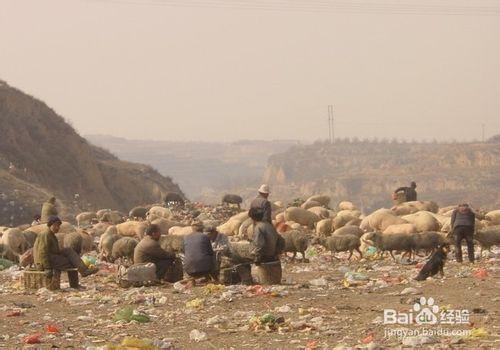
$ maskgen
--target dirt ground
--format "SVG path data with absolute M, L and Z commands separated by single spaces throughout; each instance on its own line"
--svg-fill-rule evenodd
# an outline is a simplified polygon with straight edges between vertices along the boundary
M 318 252 L 309 263 L 283 261 L 283 285 L 265 288 L 240 286 L 198 286 L 179 291 L 170 284 L 165 286 L 122 289 L 115 284 L 113 272 L 102 265 L 103 269 L 98 275 L 81 279 L 84 289 L 76 291 L 68 288 L 55 292 L 44 290 L 25 292 L 22 287 L 19 271 L 11 270 L 0 272 L 0 348 L 11 349 L 31 348 L 42 349 L 60 348 L 85 349 L 96 349 L 110 343 L 119 344 L 126 336 L 134 336 L 147 340 L 163 340 L 163 348 L 184 349 L 347 349 L 351 348 L 386 349 L 414 347 L 437 349 L 500 349 L 498 313 L 500 308 L 499 250 L 473 265 L 455 263 L 451 256 L 445 268 L 445 277 L 419 282 L 414 281 L 419 265 L 405 265 L 388 258 L 383 260 L 341 261 L 332 260 L 328 253 Z M 393 309 L 407 314 L 422 297 L 433 298 L 440 312 L 451 309 L 466 310 L 470 313 L 470 324 L 401 325 L 383 324 L 384 309 Z M 146 323 L 114 321 L 115 312 L 127 305 L 147 315 L 151 321 Z M 431 336 L 414 335 L 405 338 L 389 333 L 403 329 L 424 332 L 424 328 L 437 333 Z M 33 345 L 24 344 L 25 337 L 41 333 L 41 343 Z M 190 333 L 195 329 L 206 334 L 206 339 L 199 342 L 190 339 Z M 47 332 L 47 325 L 54 325 L 59 332 L 52 334 Z M 481 278 L 474 275 L 484 269 L 488 275 Z M 20 316 L 6 316 L 16 311 L 20 311 Z

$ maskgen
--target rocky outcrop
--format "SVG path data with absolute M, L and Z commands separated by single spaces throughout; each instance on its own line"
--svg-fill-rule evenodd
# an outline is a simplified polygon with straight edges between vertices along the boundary
M 397 186 L 408 185 L 411 180 L 417 181 L 419 198 L 436 201 L 443 205 L 455 204 L 461 201 L 466 201 L 476 206 L 497 207 L 500 203 L 500 144 L 490 143 L 424 144 L 379 143 L 360 142 L 356 143 L 330 144 L 318 143 L 307 146 L 296 146 L 288 151 L 271 157 L 263 180 L 273 185 L 273 197 L 288 200 L 298 197 L 306 197 L 313 194 L 322 193 L 331 195 L 334 201 L 349 199 L 367 210 L 379 207 L 391 205 L 391 194 Z

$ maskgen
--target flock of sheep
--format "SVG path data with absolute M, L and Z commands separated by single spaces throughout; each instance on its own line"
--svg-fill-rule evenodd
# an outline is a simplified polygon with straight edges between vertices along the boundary
M 382 252 L 388 251 L 393 256 L 394 251 L 412 254 L 420 250 L 429 251 L 444 243 L 451 243 L 450 228 L 451 213 L 455 207 L 439 208 L 436 203 L 429 201 L 418 201 L 399 204 L 390 209 L 379 209 L 368 215 L 361 213 L 353 203 L 345 201 L 339 203 L 335 209 L 330 208 L 330 196 L 317 195 L 309 198 L 300 206 L 284 206 L 282 202 L 271 203 L 273 222 L 277 230 L 285 239 L 286 244 L 285 251 L 293 254 L 293 259 L 298 252 L 305 260 L 305 252 L 311 244 L 321 244 L 331 251 L 334 257 L 336 252 L 350 252 L 348 259 L 356 252 L 361 257 L 370 245 Z M 57 235 L 60 247 L 71 247 L 81 255 L 97 249 L 100 257 L 112 262 L 119 258 L 132 260 L 134 249 L 149 224 L 155 224 L 160 227 L 162 234 L 160 243 L 165 250 L 175 253 L 182 253 L 183 237 L 194 231 L 191 225 L 193 219 L 204 224 L 217 225 L 218 231 L 230 237 L 232 254 L 248 261 L 250 242 L 253 236 L 253 224 L 246 211 L 242 211 L 220 222 L 220 217 L 214 218 L 218 209 L 200 210 L 201 206 L 192 206 L 188 203 L 184 210 L 166 208 L 160 205 L 133 208 L 128 215 L 107 209 L 96 212 L 84 212 L 75 217 L 76 226 L 67 221 L 63 222 L 60 231 Z M 0 256 L 18 262 L 23 254 L 34 245 L 37 234 L 47 227 L 44 223 L 36 226 L 24 225 L 16 228 L 0 227 Z M 481 214 L 477 212 L 475 240 L 484 248 L 489 249 L 500 242 L 500 209 Z
M 272 203 L 273 220 L 278 232 L 282 234 L 286 242 L 286 252 L 292 252 L 294 258 L 298 251 L 305 259 L 305 252 L 310 244 L 321 244 L 331 251 L 334 257 L 336 252 L 349 251 L 349 260 L 355 250 L 361 256 L 371 245 L 381 252 L 389 252 L 394 259 L 393 251 L 398 251 L 410 254 L 420 251 L 430 252 L 440 244 L 453 244 L 450 225 L 451 215 L 456 206 L 440 208 L 434 201 L 418 201 L 401 203 L 389 209 L 382 208 L 364 216 L 353 203 L 345 201 L 339 203 L 335 211 L 329 208 L 331 200 L 329 196 L 317 195 L 309 198 L 300 207 L 294 206 L 285 208 L 281 202 Z M 477 213 L 475 238 L 482 248 L 489 249 L 494 245 L 500 244 L 500 209 L 483 214 Z M 243 241 L 253 239 L 253 226 L 245 211 L 232 217 L 218 228 L 219 232 Z

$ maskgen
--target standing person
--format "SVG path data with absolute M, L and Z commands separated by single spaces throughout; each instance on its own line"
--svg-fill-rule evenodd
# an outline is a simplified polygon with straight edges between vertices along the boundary
M 207 235 L 202 233 L 203 228 L 201 224 L 194 224 L 192 225 L 194 232 L 185 237 L 183 245 L 184 249 L 184 269 L 187 274 L 194 278 L 205 277 L 210 277 L 218 281 L 218 277 L 216 274 L 216 269 L 217 271 L 215 256 L 210 239 Z
M 268 184 L 262 184 L 258 190 L 258 196 L 251 202 L 250 209 L 260 209 L 263 213 L 263 221 L 267 222 L 272 224 L 272 220 L 271 211 L 272 211 L 271 204 L 268 199 L 270 192 Z
M 159 240 L 161 236 L 160 226 L 152 224 L 146 230 L 145 234 L 146 234 L 134 249 L 134 263 L 153 263 L 156 267 L 156 275 L 159 280 L 163 279 L 169 267 L 171 267 L 175 258 L 175 254 L 172 254 L 164 250 L 160 245 Z
M 47 223 L 49 219 L 49 217 L 53 216 L 57 216 L 58 214 L 56 206 L 56 197 L 52 197 L 46 201 L 42 206 L 41 213 L 41 217 L 40 222 L 43 223 Z
M 99 270 L 96 268 L 88 268 L 83 262 L 78 254 L 71 248 L 60 249 L 56 235 L 59 231 L 62 221 L 56 216 L 52 216 L 48 218 L 47 227 L 42 233 L 38 234 L 34 244 L 33 251 L 34 265 L 40 270 L 49 270 L 49 274 L 53 274 L 53 270 L 65 270 L 71 268 L 77 268 L 83 278 L 84 277 L 95 273 Z
M 395 194 L 402 192 L 404 193 L 405 201 L 406 202 L 412 201 L 416 201 L 417 199 L 417 193 L 415 189 L 417 188 L 416 182 L 412 181 L 410 185 L 410 187 L 401 187 L 395 190 L 394 193 Z
M 451 225 L 452 231 L 455 237 L 456 256 L 457 262 L 462 262 L 462 249 L 461 244 L 462 240 L 466 240 L 468 256 L 469 261 L 472 263 L 474 262 L 474 247 L 473 238 L 475 227 L 475 213 L 471 209 L 468 204 L 464 203 L 459 205 L 452 213 L 451 220 Z

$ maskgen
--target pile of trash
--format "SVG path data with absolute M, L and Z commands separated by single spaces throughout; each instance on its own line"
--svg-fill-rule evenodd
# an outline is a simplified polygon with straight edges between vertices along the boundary
M 320 247 L 309 248 L 310 263 L 283 261 L 283 284 L 274 286 L 256 285 L 224 285 L 213 283 L 198 285 L 178 283 L 157 286 L 122 289 L 115 282 L 116 265 L 100 261 L 92 254 L 83 256 L 86 264 L 100 266 L 99 274 L 82 279 L 83 289 L 72 289 L 64 279 L 60 291 L 51 291 L 44 288 L 34 292 L 25 292 L 22 283 L 22 270 L 16 265 L 7 266 L 0 273 L 0 315 L 9 321 L 0 325 L 0 341 L 8 348 L 19 348 L 29 344 L 51 347 L 79 346 L 88 349 L 111 349 L 242 348 L 253 346 L 282 348 L 287 347 L 306 349 L 371 349 L 401 347 L 417 347 L 428 344 L 446 347 L 450 345 L 461 344 L 465 347 L 495 347 L 496 330 L 494 324 L 499 302 L 496 281 L 499 270 L 498 258 L 500 251 L 493 248 L 493 255 L 473 265 L 448 262 L 445 268 L 445 279 L 436 276 L 423 282 L 413 280 L 426 258 L 417 258 L 416 264 L 407 265 L 387 259 L 374 258 L 347 262 L 345 254 L 339 254 L 340 262 L 334 259 Z M 384 323 L 384 309 L 394 309 L 400 312 L 408 312 L 421 297 L 435 297 L 440 312 L 466 307 L 470 312 L 470 322 L 461 328 L 468 333 L 457 337 L 413 336 L 399 337 L 385 335 L 387 327 Z M 463 306 L 464 296 L 471 302 Z

